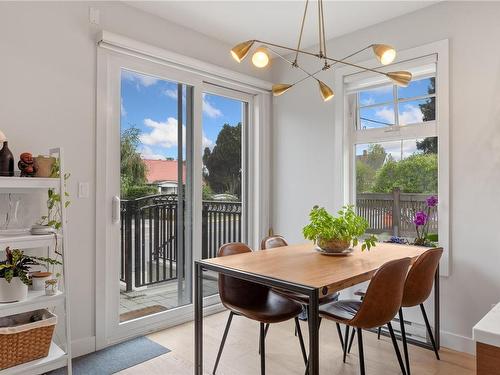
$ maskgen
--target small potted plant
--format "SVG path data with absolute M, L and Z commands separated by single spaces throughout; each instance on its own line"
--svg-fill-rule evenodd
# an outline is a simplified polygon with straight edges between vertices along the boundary
M 364 235 L 369 223 L 363 218 L 355 214 L 353 205 L 347 205 L 337 212 L 339 216 L 335 217 L 329 213 L 322 207 L 314 206 L 309 215 L 310 219 L 310 223 L 303 228 L 304 238 L 314 241 L 320 249 L 327 253 L 343 253 L 351 246 L 357 246 L 359 242 L 359 238 Z M 371 246 L 376 246 L 376 237 L 372 235 L 364 240 L 361 248 L 363 252 L 366 249 L 370 250 Z
M 16 249 L 11 250 L 8 246 L 5 251 L 6 255 L 6 259 L 0 262 L 0 303 L 18 301 L 27 299 L 28 285 L 32 284 L 28 274 L 32 266 L 42 265 L 43 263 L 52 264 L 62 264 L 53 258 L 38 257 L 25 255 L 23 251 Z

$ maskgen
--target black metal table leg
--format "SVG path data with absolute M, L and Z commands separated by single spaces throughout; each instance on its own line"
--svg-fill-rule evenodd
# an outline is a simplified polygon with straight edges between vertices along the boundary
M 202 274 L 203 270 L 202 265 L 197 262 L 195 264 L 195 280 L 194 287 L 195 301 L 194 300 L 195 315 L 195 375 L 203 375 L 203 285 Z
M 434 331 L 435 349 L 438 350 L 440 349 L 440 283 L 439 268 L 439 264 L 435 272 L 434 290 Z
M 310 355 L 309 362 L 309 375 L 319 375 L 319 328 L 318 330 L 319 322 L 319 291 L 316 289 L 312 289 L 309 295 L 309 337 L 310 337 L 309 341 L 310 347 L 309 351 Z

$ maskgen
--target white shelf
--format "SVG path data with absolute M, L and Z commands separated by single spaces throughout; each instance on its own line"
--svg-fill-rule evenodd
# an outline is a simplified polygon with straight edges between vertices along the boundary
M 58 291 L 57 295 L 49 296 L 45 295 L 45 291 L 32 291 L 28 291 L 28 296 L 26 300 L 16 302 L 4 303 L 0 303 L 0 316 L 7 316 L 20 313 L 27 311 L 40 309 L 48 307 L 57 305 L 63 302 L 65 297 L 65 293 Z
M 0 371 L 0 375 L 23 374 L 23 375 L 36 374 L 41 374 L 65 366 L 67 363 L 67 355 L 59 346 L 52 342 L 50 347 L 48 356 L 43 358 L 28 362 L 9 368 Z
M 0 190 L 6 190 L 13 191 L 20 190 L 45 189 L 53 188 L 55 189 L 59 188 L 60 184 L 60 178 L 50 178 L 28 177 L 0 177 Z
M 8 246 L 12 248 L 26 249 L 33 248 L 47 247 L 52 246 L 55 242 L 55 234 L 39 235 L 25 234 L 27 235 L 13 236 L 4 236 L 0 235 L 0 248 Z M 62 241 L 62 235 L 57 233 L 57 241 Z

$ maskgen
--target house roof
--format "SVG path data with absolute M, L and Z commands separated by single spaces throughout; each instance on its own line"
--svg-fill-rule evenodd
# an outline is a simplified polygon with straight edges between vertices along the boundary
M 173 182 L 178 182 L 177 160 L 159 160 L 143 159 L 144 163 L 146 164 L 147 170 L 146 178 L 148 183 L 153 184 L 151 183 L 166 182 L 166 181 Z M 186 175 L 186 166 L 183 162 L 183 183 L 185 183 Z

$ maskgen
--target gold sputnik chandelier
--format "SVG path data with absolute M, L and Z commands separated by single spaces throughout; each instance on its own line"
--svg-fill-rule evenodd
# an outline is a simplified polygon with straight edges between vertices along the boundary
M 325 102 L 333 98 L 334 94 L 333 90 L 327 85 L 316 77 L 320 72 L 329 70 L 337 64 L 341 64 L 351 66 L 359 69 L 362 71 L 368 71 L 382 75 L 387 77 L 400 86 L 407 87 L 412 78 L 412 74 L 407 71 L 382 72 L 376 68 L 369 68 L 347 61 L 352 57 L 366 50 L 371 49 L 375 56 L 382 65 L 387 65 L 393 62 L 396 56 L 396 52 L 394 48 L 385 44 L 372 44 L 341 59 L 332 58 L 327 55 L 325 32 L 325 27 L 323 5 L 323 0 L 318 0 L 318 25 L 319 51 L 316 53 L 309 52 L 301 49 L 301 44 L 304 27 L 309 4 L 309 0 L 306 0 L 304 12 L 300 28 L 297 47 L 293 48 L 277 44 L 254 39 L 237 44 L 231 51 L 232 56 L 239 64 L 243 61 L 255 44 L 259 44 L 252 56 L 252 61 L 253 65 L 259 68 L 265 68 L 270 62 L 269 51 L 288 63 L 294 68 L 298 69 L 303 72 L 306 76 L 293 83 L 278 83 L 273 85 L 272 90 L 274 96 L 280 96 L 294 86 L 304 81 L 309 78 L 315 79 L 318 83 L 321 96 Z M 305 55 L 315 57 L 322 63 L 322 67 L 313 73 L 307 71 L 299 65 L 298 61 L 299 55 Z M 279 53 L 276 49 L 281 49 L 295 54 L 293 61 Z

